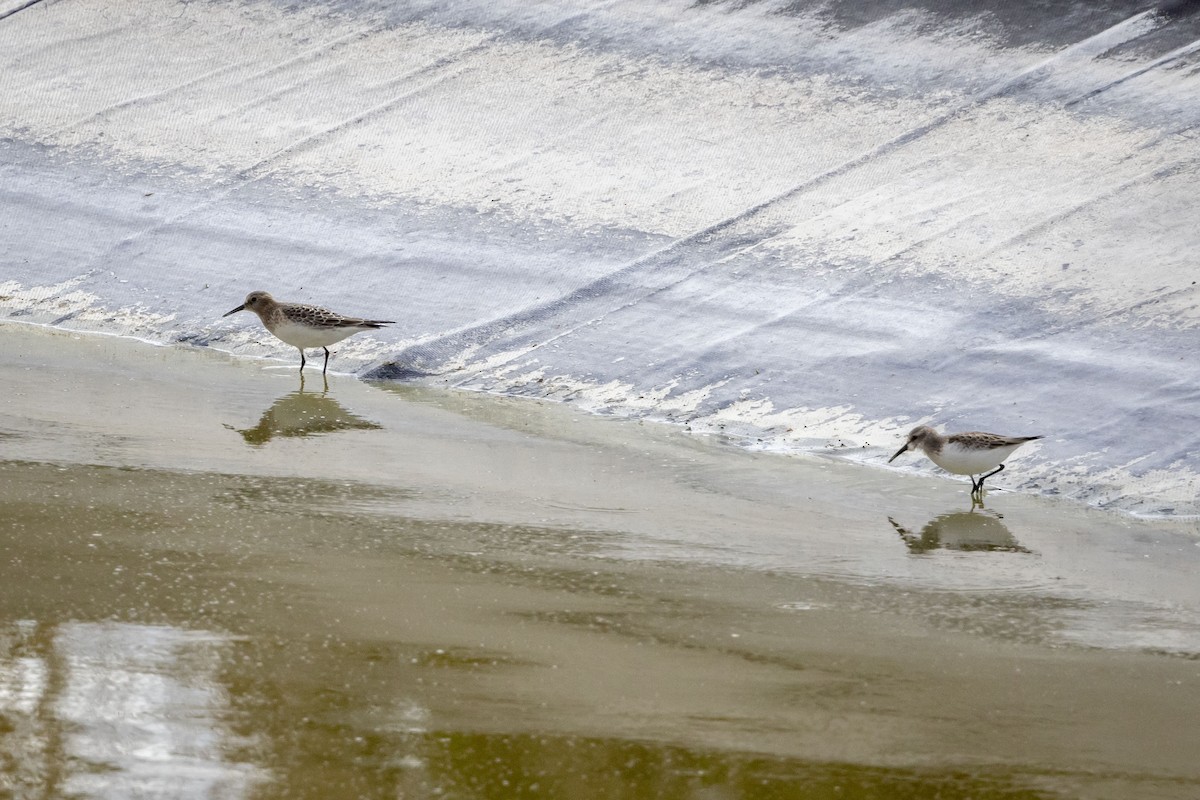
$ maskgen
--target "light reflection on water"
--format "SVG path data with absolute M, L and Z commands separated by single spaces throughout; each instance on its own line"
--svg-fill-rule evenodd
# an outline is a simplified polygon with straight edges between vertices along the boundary
M 0 748 L 9 763 L 5 773 L 14 796 L 56 795 L 109 798 L 150 797 L 245 797 L 267 774 L 259 766 L 232 757 L 249 743 L 228 726 L 228 699 L 218 677 L 227 638 L 170 627 L 115 623 L 67 622 L 47 627 L 23 620 L 0 634 Z

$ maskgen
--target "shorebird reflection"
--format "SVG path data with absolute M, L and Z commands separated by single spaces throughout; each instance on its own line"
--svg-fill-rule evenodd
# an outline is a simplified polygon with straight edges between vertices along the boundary
M 1019 544 L 1002 520 L 1001 516 L 974 506 L 971 511 L 961 511 L 942 514 L 929 521 L 916 533 L 902 526 L 890 516 L 888 520 L 907 545 L 911 553 L 920 554 L 941 548 L 964 551 L 996 551 L 1026 553 L 1031 552 Z
M 246 429 L 229 428 L 238 431 L 247 443 L 253 446 L 260 446 L 275 438 L 301 437 L 347 430 L 364 430 L 381 429 L 381 425 L 350 412 L 335 399 L 329 396 L 327 379 L 322 393 L 306 392 L 302 376 L 299 389 L 278 398 L 262 415 L 256 426 Z

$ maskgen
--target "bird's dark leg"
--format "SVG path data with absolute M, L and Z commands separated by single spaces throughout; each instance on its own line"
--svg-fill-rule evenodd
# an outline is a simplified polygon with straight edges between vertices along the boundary
M 302 374 L 306 363 L 304 352 L 302 348 L 298 348 L 301 356 L 301 361 L 300 370 Z
M 980 477 L 978 484 L 978 492 L 982 495 L 983 483 L 986 478 L 996 474 L 1004 470 L 1006 465 L 1000 464 L 996 469 Z
M 329 357 L 330 357 L 330 353 L 327 347 L 323 347 L 325 355 L 324 365 L 323 370 L 323 376 L 327 369 Z

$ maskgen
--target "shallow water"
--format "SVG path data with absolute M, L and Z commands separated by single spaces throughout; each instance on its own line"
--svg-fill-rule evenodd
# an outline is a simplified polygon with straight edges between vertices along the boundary
M 0 796 L 343 797 L 897 798 L 1194 797 L 1200 794 L 1200 594 L 1196 524 L 1138 520 L 998 490 L 971 510 L 965 482 L 920 478 L 823 457 L 781 458 L 661 427 L 577 414 L 568 406 L 414 387 L 378 387 L 310 371 L 302 387 L 292 365 L 9 325 L 2 327 L 0 442 Z

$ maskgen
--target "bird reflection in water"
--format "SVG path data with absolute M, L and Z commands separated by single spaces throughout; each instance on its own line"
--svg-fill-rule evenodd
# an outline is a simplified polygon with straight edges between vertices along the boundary
M 973 506 L 971 510 L 946 513 L 932 519 L 917 532 L 902 526 L 892 516 L 887 519 L 904 541 L 911 553 L 920 554 L 941 548 L 962 551 L 995 551 L 1025 553 L 1031 552 L 1018 543 L 1002 520 L 1002 516 L 985 510 L 978 506 Z
M 253 446 L 260 446 L 275 438 L 302 437 L 345 430 L 366 430 L 381 429 L 381 425 L 352 413 L 344 408 L 338 401 L 328 395 L 329 386 L 326 378 L 322 393 L 306 392 L 304 380 L 302 375 L 299 389 L 277 399 L 262 415 L 256 426 L 246 429 L 238 429 L 226 424 L 229 429 L 238 431 L 247 443 Z

